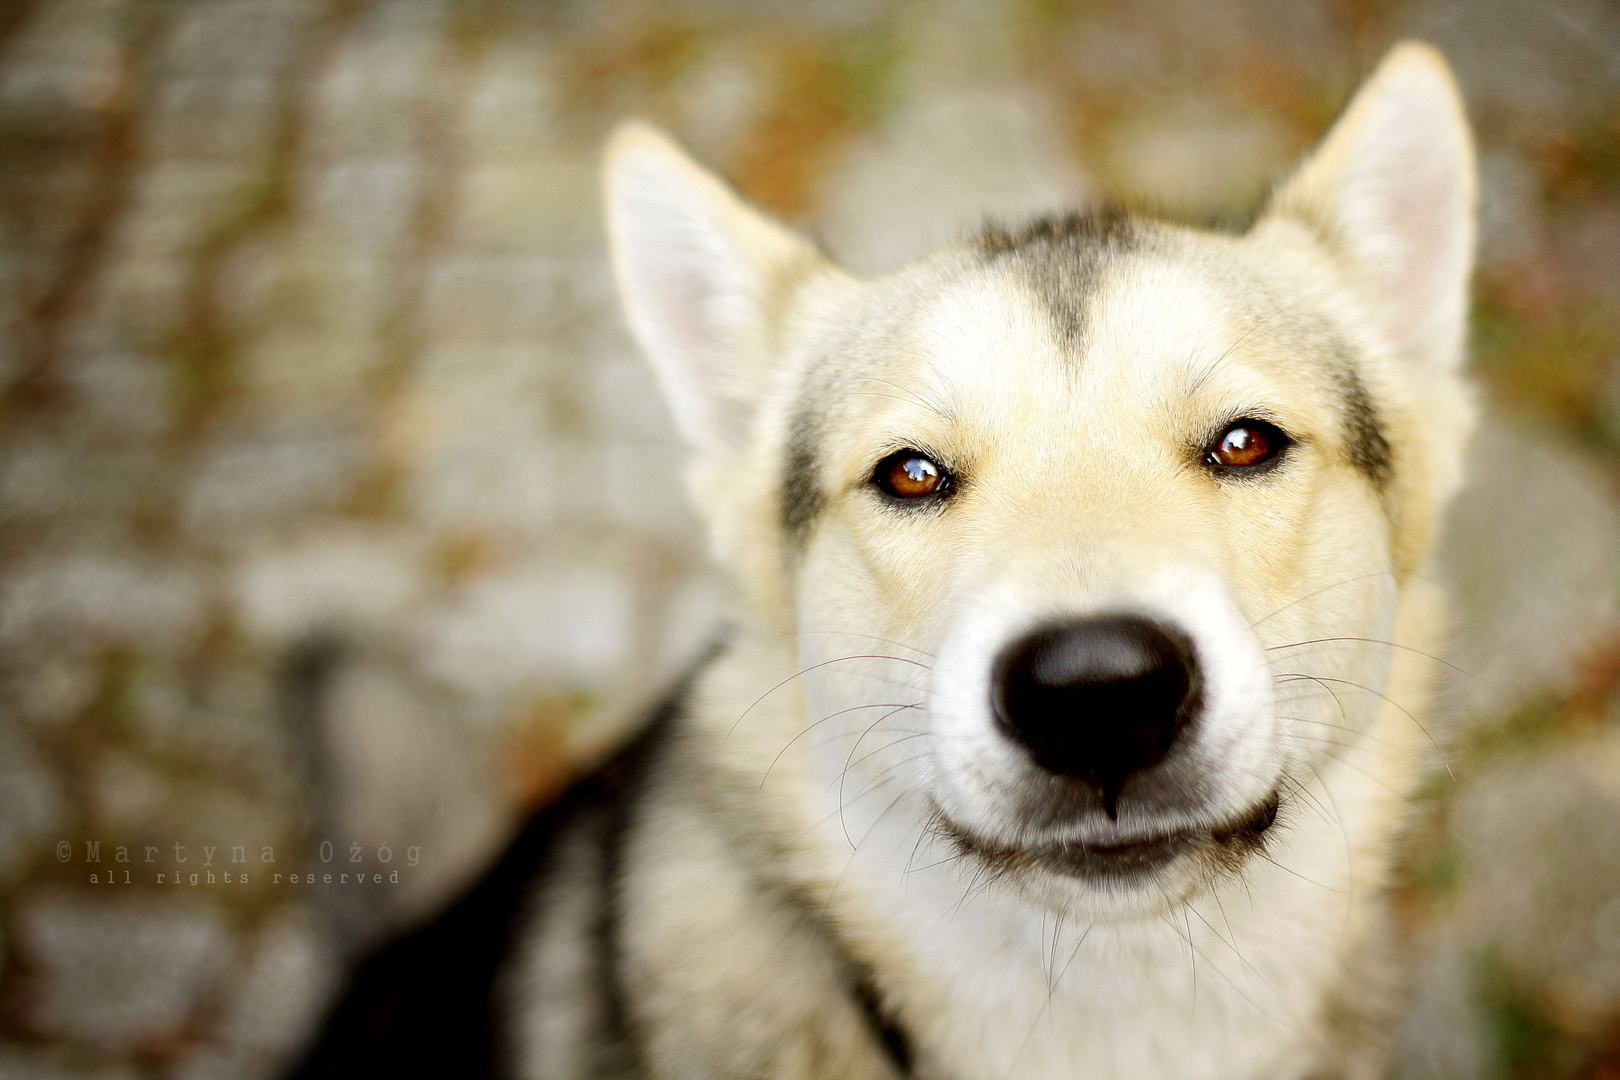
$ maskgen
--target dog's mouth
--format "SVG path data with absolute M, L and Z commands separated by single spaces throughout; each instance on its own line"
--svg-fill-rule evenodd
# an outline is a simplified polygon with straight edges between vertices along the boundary
M 1025 846 L 1007 845 L 985 840 L 953 822 L 942 813 L 937 815 L 937 828 L 963 853 L 995 872 L 1011 875 L 1042 871 L 1097 883 L 1128 884 L 1146 878 L 1182 857 L 1203 857 L 1216 869 L 1234 869 L 1262 846 L 1264 834 L 1275 824 L 1281 802 L 1276 791 L 1239 820 L 1216 828 L 1175 830 L 1109 843 L 1066 841 Z

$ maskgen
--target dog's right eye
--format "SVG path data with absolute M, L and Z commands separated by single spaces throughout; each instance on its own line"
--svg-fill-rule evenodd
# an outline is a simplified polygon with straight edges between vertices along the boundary
M 922 452 L 912 449 L 906 449 L 890 455 L 878 463 L 873 474 L 873 483 L 886 494 L 894 498 L 909 501 L 945 494 L 951 487 L 951 476 L 947 470 Z
M 1254 472 L 1276 460 L 1290 443 L 1289 437 L 1273 424 L 1253 418 L 1245 418 L 1232 423 L 1225 428 L 1204 454 L 1205 464 L 1219 473 L 1238 474 Z

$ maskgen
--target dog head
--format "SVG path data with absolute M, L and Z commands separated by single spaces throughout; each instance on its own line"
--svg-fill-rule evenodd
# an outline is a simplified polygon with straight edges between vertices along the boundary
M 652 129 L 632 124 L 615 135 L 606 162 L 607 205 L 615 266 L 631 325 L 657 372 L 692 456 L 691 486 L 720 562 L 732 570 L 747 599 L 745 619 L 770 634 L 796 637 L 814 737 L 805 750 L 844 792 L 898 787 L 897 804 L 1045 901 L 1128 915 L 1183 895 L 1260 846 L 1292 784 L 1310 776 L 1333 746 L 1366 731 L 1388 669 L 1400 592 L 1426 559 L 1440 509 L 1457 484 L 1471 410 L 1460 370 L 1474 233 L 1475 163 L 1461 103 L 1443 60 L 1425 45 L 1402 45 L 1382 64 L 1326 139 L 1243 235 L 1222 235 L 1110 212 L 1068 216 L 985 234 L 879 279 L 856 279 L 742 201 Z M 1317 643 L 1308 673 L 1288 650 Z

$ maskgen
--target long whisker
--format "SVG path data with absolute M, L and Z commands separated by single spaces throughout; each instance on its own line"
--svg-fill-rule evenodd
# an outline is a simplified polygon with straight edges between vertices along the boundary
M 926 730 L 915 731 L 902 732 L 898 738 L 892 739 L 877 749 L 869 752 L 852 762 L 849 767 L 851 769 L 874 757 L 879 755 L 899 744 L 917 738 L 933 738 L 934 732 Z
M 869 734 L 890 717 L 910 706 L 902 706 L 894 709 L 880 717 L 871 725 L 865 729 L 852 746 L 843 768 L 840 772 L 837 784 L 838 788 L 838 799 L 840 815 L 840 822 L 845 832 L 846 840 L 850 840 L 846 823 L 843 817 L 844 803 L 844 782 L 850 768 L 851 762 L 860 744 Z
M 903 790 L 875 819 L 859 843 L 852 843 L 852 851 L 828 893 L 822 912 L 823 916 L 829 913 L 837 891 L 859 852 L 859 848 L 884 819 L 906 796 L 907 792 Z
M 873 376 L 861 377 L 860 382 L 868 382 L 888 386 L 907 396 L 903 399 L 932 412 L 937 412 L 941 411 L 938 405 L 927 400 L 912 389 L 895 382 Z
M 1398 790 L 1382 780 L 1335 753 L 1336 749 L 1343 749 L 1343 747 L 1330 747 L 1325 751 L 1327 756 L 1337 763 L 1369 780 L 1402 801 L 1414 805 L 1414 801 L 1409 795 Z M 1324 784 L 1323 791 L 1332 799 L 1332 791 Z
M 842 709 L 825 716 L 800 730 L 777 754 L 763 775 L 755 796 L 756 803 L 771 772 L 785 753 L 800 739 L 822 724 L 842 715 L 874 708 L 883 708 L 920 707 L 915 705 L 908 706 L 903 703 L 875 703 Z
M 1290 874 L 1300 880 L 1331 893 L 1343 895 L 1345 890 L 1337 889 L 1323 884 L 1301 874 L 1289 867 L 1278 862 L 1262 849 L 1255 853 L 1262 859 L 1278 869 Z
M 1316 736 L 1295 732 L 1283 732 L 1280 738 L 1306 743 L 1343 749 L 1347 751 L 1352 750 L 1386 758 L 1395 756 L 1374 746 L 1350 744 L 1328 737 Z
M 1268 647 L 1266 652 L 1332 642 L 1354 642 L 1376 644 L 1404 650 L 1431 660 L 1477 681 L 1478 676 L 1439 657 L 1421 650 L 1392 641 L 1353 636 L 1333 636 L 1272 646 Z
M 1285 774 L 1281 779 L 1285 783 L 1303 799 L 1308 799 L 1325 821 L 1331 817 L 1327 808 L 1296 779 Z M 1332 818 L 1343 832 L 1343 826 L 1335 813 Z
M 1216 928 L 1190 903 L 1185 903 L 1183 908 L 1199 919 L 1214 935 L 1216 939 L 1229 948 L 1239 960 L 1244 967 L 1261 979 L 1264 984 L 1275 993 L 1277 988 L 1245 958 L 1237 947 L 1234 933 L 1231 940 L 1224 938 Z M 1218 904 L 1218 893 L 1211 893 L 1215 896 Z M 1227 926 L 1230 933 L 1231 927 L 1228 919 Z
M 1210 957 L 1196 946 L 1192 938 L 1189 921 L 1184 935 L 1165 914 L 1159 917 L 1187 945 L 1191 953 L 1204 958 L 1207 964 L 1229 987 L 1262 1015 L 1288 1030 L 1296 1033 L 1303 1034 L 1298 1027 L 1274 1015 L 1255 1001 L 1214 963 Z M 1194 964 L 1194 985 L 1193 996 L 1196 1004 L 1196 964 Z
M 834 636 L 857 637 L 910 650 L 930 659 L 938 659 L 935 655 L 912 644 L 871 634 L 851 631 L 824 629 L 816 630 L 802 629 L 781 635 L 785 639 L 808 634 Z
M 1064 965 L 1055 975 L 1051 973 L 1055 960 L 1059 937 L 1062 927 L 1062 915 L 1059 915 L 1056 928 L 1053 934 L 1052 957 L 1051 964 L 1048 968 L 1049 978 L 1048 992 L 1042 1007 L 1033 1019 L 1024 1039 L 1019 1048 L 1011 1060 L 1005 1077 L 1010 1078 L 1014 1073 L 1018 1063 L 1033 1037 L 1043 1017 L 1048 1015 L 1052 1005 L 1057 985 L 1074 961 L 1093 928 L 1089 923 L 1081 934 Z
M 880 654 L 858 654 L 830 659 L 810 666 L 799 671 L 773 686 L 763 694 L 743 712 L 729 730 L 728 735 L 735 732 L 737 726 L 764 700 L 789 683 L 813 671 L 838 663 L 856 660 L 887 660 L 904 664 L 909 664 L 927 671 L 931 670 L 931 666 L 920 661 Z
M 1354 736 L 1356 741 L 1366 741 L 1379 744 L 1394 752 L 1399 752 L 1401 748 L 1397 745 L 1347 726 L 1333 723 L 1329 721 L 1315 720 L 1299 717 L 1281 717 L 1289 721 L 1323 727 L 1344 732 Z M 1348 748 L 1353 743 L 1331 740 L 1323 741 L 1334 741 L 1336 745 L 1343 745 Z
M 885 785 L 900 769 L 926 759 L 928 755 L 926 751 L 911 755 L 887 766 L 874 777 L 851 799 L 851 803 L 859 801 L 864 795 Z M 894 742 L 906 741 L 902 739 Z M 907 736 L 908 739 L 916 736 Z
M 1279 678 L 1301 677 L 1320 682 L 1329 682 L 1349 686 L 1377 696 L 1397 709 L 1415 724 L 1433 746 L 1454 784 L 1456 779 L 1444 752 L 1425 726 L 1407 709 L 1384 693 L 1354 681 L 1327 677 L 1321 677 L 1300 673 L 1279 673 Z
M 1280 607 L 1250 624 L 1250 630 L 1257 627 L 1296 605 L 1311 599 L 1335 588 L 1376 577 L 1385 576 L 1394 576 L 1394 571 L 1379 571 L 1344 579 L 1310 593 Z
M 1276 676 L 1278 682 L 1287 681 L 1309 681 L 1317 683 L 1334 699 L 1341 713 L 1341 717 L 1348 725 L 1348 714 L 1345 709 L 1342 701 L 1326 680 L 1321 679 L 1314 676 L 1298 673 L 1281 673 Z

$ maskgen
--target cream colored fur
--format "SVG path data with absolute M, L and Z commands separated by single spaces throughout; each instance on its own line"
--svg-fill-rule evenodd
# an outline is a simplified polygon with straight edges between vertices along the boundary
M 1151 224 L 1136 250 L 1101 263 L 1077 341 L 1063 336 L 1027 276 L 964 245 L 875 280 L 856 279 L 739 199 L 652 128 L 629 124 L 613 138 L 604 175 L 615 263 L 631 324 L 658 373 L 692 454 L 692 497 L 737 594 L 730 643 L 699 679 L 681 747 L 683 766 L 631 843 L 624 910 L 639 1011 L 660 1076 L 886 1076 L 891 1072 L 818 964 L 817 937 L 759 896 L 806 898 L 872 974 L 885 1006 L 914 1040 L 920 1077 L 1226 1080 L 1378 1075 L 1383 1021 L 1398 1005 L 1384 892 L 1407 797 L 1433 760 L 1424 718 L 1442 608 L 1425 572 L 1439 515 L 1456 486 L 1472 411 L 1460 370 L 1475 203 L 1473 156 L 1463 110 L 1443 59 L 1422 44 L 1394 49 L 1323 143 L 1243 237 Z M 988 718 L 987 670 L 998 646 L 1042 617 L 1137 610 L 1187 627 L 1209 669 L 1209 715 L 1196 737 L 1215 778 L 1199 811 L 1152 822 L 1125 808 L 1115 829 L 1216 828 L 1279 791 L 1283 809 L 1261 852 L 1232 867 L 1188 857 L 1142 886 L 1110 887 L 1033 867 L 992 875 L 935 831 L 936 811 L 977 834 L 1016 846 L 1035 833 L 1007 807 L 1036 781 Z M 1221 419 L 1262 413 L 1297 440 L 1285 467 L 1254 482 L 1216 480 L 1187 453 Z M 909 445 L 947 454 L 971 479 L 941 512 L 906 515 L 877 506 L 869 482 L 875 460 Z M 1387 483 L 1358 465 L 1343 406 L 1347 362 L 1369 398 L 1390 453 Z M 803 537 L 785 533 L 781 492 L 799 482 L 820 493 Z M 813 446 L 813 476 L 791 476 L 795 439 Z M 568 983 L 534 974 L 536 1001 L 566 996 Z M 532 1062 L 535 1077 L 567 1074 Z

